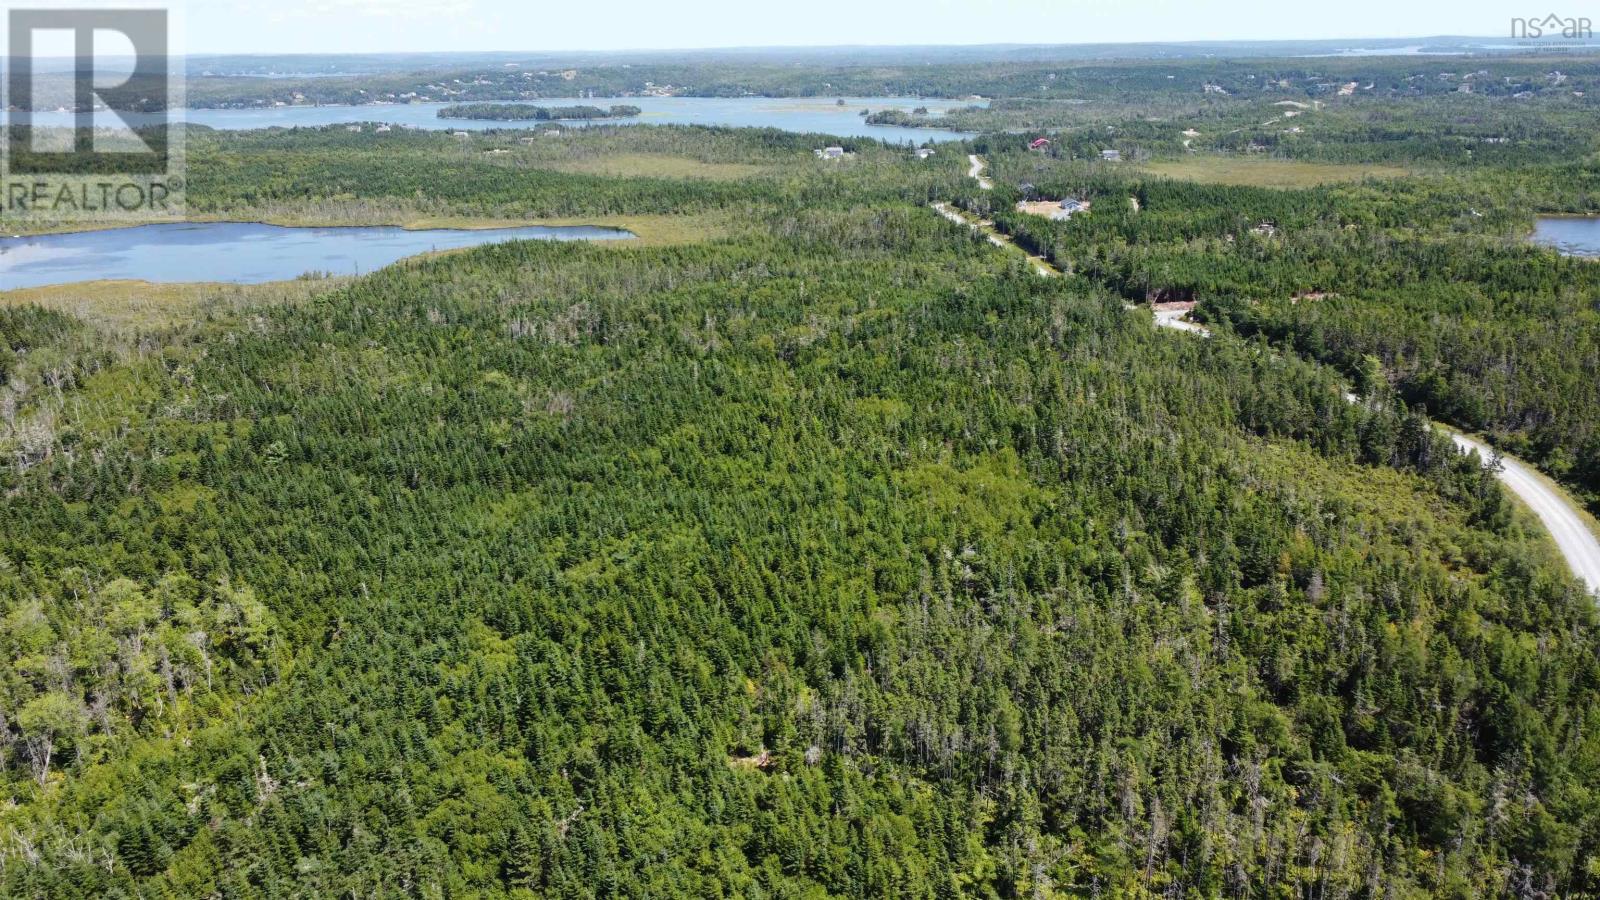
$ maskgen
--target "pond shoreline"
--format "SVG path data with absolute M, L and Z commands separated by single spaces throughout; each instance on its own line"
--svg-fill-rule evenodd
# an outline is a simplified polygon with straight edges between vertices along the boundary
M 203 282 L 254 284 L 292 280 L 311 274 L 362 275 L 414 256 L 519 240 L 606 242 L 638 240 L 638 235 L 628 230 L 594 225 L 534 225 L 523 223 L 508 227 L 406 229 L 396 225 L 336 225 L 290 226 L 256 222 L 171 222 L 0 239 L 0 266 L 7 289 L 66 285 L 96 281 L 143 281 L 161 284 Z
M 1551 213 L 1537 215 L 1526 239 L 1535 245 L 1552 249 L 1564 256 L 1592 261 L 1600 260 L 1600 213 Z

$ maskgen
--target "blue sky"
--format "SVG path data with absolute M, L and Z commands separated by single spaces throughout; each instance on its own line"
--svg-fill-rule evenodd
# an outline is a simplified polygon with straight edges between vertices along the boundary
M 187 46 L 191 53 L 559 50 L 873 44 L 1064 43 L 1193 40 L 1388 37 L 1441 34 L 1506 35 L 1511 17 L 1547 14 L 1600 17 L 1594 0 L 1418 0 L 1396 3 L 1391 0 L 1230 0 L 1216 4 L 1185 0 L 671 0 L 606 0 L 590 3 L 513 0 L 189 0 Z

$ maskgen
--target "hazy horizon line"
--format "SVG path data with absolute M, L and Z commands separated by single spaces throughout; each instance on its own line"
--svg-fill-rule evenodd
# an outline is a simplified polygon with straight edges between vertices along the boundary
M 642 46 L 616 49 L 544 48 L 477 50 L 407 50 L 297 51 L 293 50 L 197 51 L 183 54 L 188 57 L 211 56 L 367 56 L 468 54 L 497 55 L 578 53 L 601 55 L 621 55 L 633 53 L 691 53 L 700 52 L 893 49 L 901 50 L 954 48 L 969 49 L 1036 49 L 1133 46 L 1159 46 L 1190 47 L 1208 45 L 1244 45 L 1340 43 L 1360 41 L 1393 44 L 1447 40 L 1460 41 L 1525 41 L 1527 49 L 1538 49 L 1542 46 L 1578 48 L 1600 48 L 1600 43 L 1592 39 L 1580 42 L 1560 38 L 1520 39 L 1500 35 L 1430 34 L 1397 36 L 1360 36 L 1257 38 L 1217 38 L 1174 41 L 992 42 L 960 43 L 888 43 L 866 42 L 805 44 L 744 44 L 681 46 Z M 1522 45 L 1506 44 L 1507 49 Z

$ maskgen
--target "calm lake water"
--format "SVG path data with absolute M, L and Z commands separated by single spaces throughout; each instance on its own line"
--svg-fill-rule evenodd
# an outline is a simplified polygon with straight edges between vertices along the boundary
M 211 282 L 256 283 L 291 279 L 308 272 L 355 274 L 369 272 L 414 254 L 520 239 L 561 240 L 608 240 L 632 238 L 628 231 L 591 226 L 538 226 L 485 230 L 408 230 L 392 227 L 291 228 L 247 223 L 171 223 L 98 231 L 0 239 L 0 290 L 105 279 L 133 279 L 154 282 Z
M 1541 217 L 1536 220 L 1533 240 L 1538 243 L 1553 247 L 1568 255 L 1590 257 L 1600 257 L 1600 217 Z
M 604 106 L 622 102 L 642 108 L 641 116 L 626 119 L 568 122 L 569 128 L 598 124 L 689 124 L 746 127 L 771 127 L 793 132 L 830 134 L 847 137 L 867 137 L 896 143 L 961 140 L 969 135 L 955 131 L 864 124 L 862 110 L 927 108 L 935 114 L 970 105 L 986 105 L 986 101 L 931 100 L 911 98 L 844 98 L 845 106 L 837 106 L 837 98 L 757 98 L 639 97 L 632 98 L 554 99 L 539 101 L 547 106 L 587 103 Z M 432 129 L 466 130 L 530 127 L 537 123 L 437 118 L 437 112 L 445 103 L 399 105 L 288 107 L 237 110 L 189 109 L 180 112 L 187 121 L 225 130 L 324 125 L 354 122 L 376 122 Z M 19 124 L 71 127 L 72 115 L 62 112 L 37 113 L 0 113 L 0 122 L 14 119 Z

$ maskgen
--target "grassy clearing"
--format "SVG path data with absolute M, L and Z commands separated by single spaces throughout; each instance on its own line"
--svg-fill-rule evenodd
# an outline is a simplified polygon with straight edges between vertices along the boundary
M 607 246 L 654 246 L 702 242 L 724 236 L 732 231 L 732 225 L 723 214 L 703 213 L 679 215 L 661 214 L 632 214 L 533 219 L 466 216 L 430 216 L 402 209 L 378 210 L 366 206 L 331 204 L 293 212 L 276 211 L 268 213 L 246 211 L 190 216 L 185 222 L 257 222 L 288 227 L 395 226 L 411 230 L 442 229 L 478 230 L 540 226 L 569 226 L 584 225 L 624 228 L 634 233 L 638 239 L 633 241 L 600 242 Z M 153 223 L 137 222 L 119 222 L 108 224 L 87 223 L 24 231 L 28 235 L 114 229 Z
M 0 291 L 0 305 L 33 304 L 72 315 L 103 332 L 116 335 L 132 335 L 180 325 L 194 320 L 205 307 L 235 309 L 254 304 L 298 301 L 344 282 L 346 278 L 294 280 L 257 285 L 202 283 L 159 284 L 141 281 L 98 281 Z
M 599 155 L 538 164 L 543 167 L 567 173 L 621 177 L 643 177 L 700 180 L 735 180 L 771 172 L 772 167 L 748 163 L 730 162 L 712 162 L 676 155 L 642 153 L 625 153 L 612 155 Z
M 1416 174 L 1411 170 L 1393 165 L 1325 163 L 1254 157 L 1195 155 L 1184 159 L 1154 162 L 1144 165 L 1143 169 L 1153 174 L 1179 179 L 1206 183 L 1275 188 L 1299 188 L 1331 183 L 1357 181 L 1367 178 L 1394 178 Z
M 430 216 L 399 210 L 386 212 L 363 208 L 341 209 L 336 205 L 298 212 L 253 216 L 247 214 L 197 217 L 193 221 L 255 221 L 289 227 L 375 226 L 382 225 L 398 226 L 409 230 L 450 229 L 480 230 L 540 226 L 571 226 L 586 225 L 627 229 L 637 236 L 637 240 L 596 242 L 608 247 L 653 246 L 702 242 L 726 235 L 732 227 L 724 215 L 707 213 L 680 215 L 658 214 L 631 214 L 532 219 L 468 216 Z
M 392 224 L 414 230 L 450 228 L 459 229 L 488 229 L 539 226 L 560 226 L 587 225 L 627 229 L 637 236 L 637 240 L 595 242 L 601 246 L 621 249 L 640 246 L 658 246 L 704 242 L 725 236 L 732 232 L 732 224 L 722 214 L 667 215 L 655 214 L 619 215 L 534 220 L 455 217 L 432 217 L 384 222 L 335 222 L 271 219 L 270 224 L 294 225 L 329 224 Z

